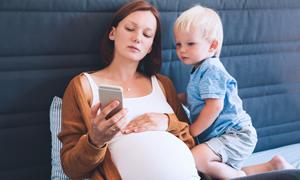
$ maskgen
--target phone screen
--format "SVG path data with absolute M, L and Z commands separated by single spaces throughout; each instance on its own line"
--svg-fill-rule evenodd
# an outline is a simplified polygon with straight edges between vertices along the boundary
M 122 109 L 123 105 L 123 92 L 122 87 L 118 86 L 106 85 L 101 85 L 98 87 L 99 91 L 99 98 L 101 106 L 101 109 L 108 105 L 110 103 L 115 100 L 117 100 L 121 103 L 107 115 L 106 118 L 107 119 L 111 117 Z

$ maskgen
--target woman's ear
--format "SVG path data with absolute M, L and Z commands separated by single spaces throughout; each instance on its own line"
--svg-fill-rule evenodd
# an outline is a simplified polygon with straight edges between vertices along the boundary
M 211 52 L 216 50 L 218 46 L 218 41 L 216 40 L 212 40 L 209 50 Z
M 114 27 L 112 27 L 112 29 L 109 34 L 109 39 L 113 41 L 114 39 L 115 41 L 115 32 L 116 28 Z

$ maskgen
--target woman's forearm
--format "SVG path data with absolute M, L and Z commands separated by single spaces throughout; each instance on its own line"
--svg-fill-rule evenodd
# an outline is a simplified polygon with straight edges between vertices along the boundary
M 87 135 L 83 135 L 79 140 L 75 146 L 71 145 L 74 143 L 70 142 L 65 144 L 61 151 L 61 160 L 64 171 L 68 176 L 75 179 L 89 177 L 91 176 L 91 173 L 93 173 L 95 169 L 102 161 L 104 159 L 107 148 L 107 145 L 101 148 L 97 148 L 88 142 L 88 137 Z

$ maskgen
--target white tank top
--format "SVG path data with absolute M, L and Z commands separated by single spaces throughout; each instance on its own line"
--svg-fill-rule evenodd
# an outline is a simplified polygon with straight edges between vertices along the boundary
M 191 152 L 185 143 L 172 134 L 166 131 L 147 131 L 140 133 L 132 133 L 125 135 L 119 133 L 110 141 L 108 145 L 113 161 L 117 168 L 121 176 L 124 180 L 174 180 L 193 180 L 200 179 L 197 173 L 195 162 Z M 173 110 L 167 102 L 155 75 L 151 77 L 152 89 L 151 93 L 143 97 L 131 98 L 124 98 L 123 105 L 128 111 L 126 118 L 128 122 L 134 118 L 145 113 L 153 112 L 162 113 L 173 113 Z M 96 104 L 99 100 L 98 89 L 96 84 L 88 73 L 84 73 L 89 81 L 93 95 L 92 105 Z

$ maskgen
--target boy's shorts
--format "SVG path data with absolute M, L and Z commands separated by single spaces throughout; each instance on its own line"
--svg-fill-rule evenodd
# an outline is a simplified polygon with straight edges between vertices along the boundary
M 257 136 L 255 128 L 251 124 L 247 124 L 240 129 L 238 130 L 234 128 L 228 128 L 224 134 L 218 137 L 213 138 L 205 142 L 214 153 L 221 157 L 222 161 L 223 162 L 236 169 L 241 169 L 243 161 L 251 155 L 254 150 L 255 147 L 257 142 Z

